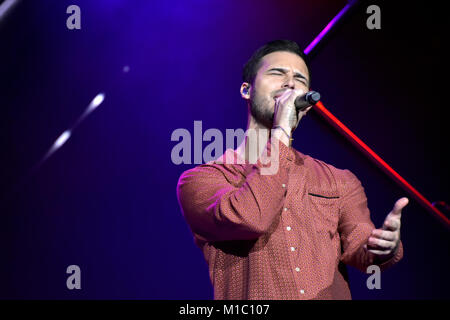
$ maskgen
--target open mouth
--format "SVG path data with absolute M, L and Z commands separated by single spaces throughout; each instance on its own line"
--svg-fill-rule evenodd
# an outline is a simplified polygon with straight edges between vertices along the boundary
M 275 100 L 283 95 L 285 91 L 278 93 L 272 98 Z
M 277 98 L 281 97 L 282 94 L 278 94 L 280 95 L 276 95 L 272 98 L 276 101 Z

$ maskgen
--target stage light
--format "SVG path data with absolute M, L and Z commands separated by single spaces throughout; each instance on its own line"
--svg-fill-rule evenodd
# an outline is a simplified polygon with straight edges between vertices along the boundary
M 69 139 L 71 135 L 71 131 L 70 130 L 66 130 L 61 134 L 55 142 L 53 146 L 53 150 L 55 150 L 59 148 Z
M 105 97 L 104 93 L 99 93 L 92 101 L 89 107 L 90 107 L 91 110 L 96 108 L 97 107 L 104 101 Z

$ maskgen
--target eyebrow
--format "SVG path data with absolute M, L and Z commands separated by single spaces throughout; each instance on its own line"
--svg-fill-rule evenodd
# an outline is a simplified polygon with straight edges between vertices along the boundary
M 277 68 L 272 68 L 266 71 L 266 72 L 277 71 L 282 73 L 285 74 L 289 71 L 288 69 L 276 67 Z M 309 84 L 309 80 L 301 73 L 298 72 L 294 72 L 294 76 L 297 77 L 304 79 L 305 79 L 308 84 Z

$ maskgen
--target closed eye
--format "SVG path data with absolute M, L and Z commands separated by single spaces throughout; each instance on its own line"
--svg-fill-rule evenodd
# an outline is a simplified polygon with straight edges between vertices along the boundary
M 307 85 L 307 81 L 302 77 L 295 77 L 295 81 L 296 80 L 305 85 Z M 280 72 L 275 72 L 271 71 L 273 72 L 268 73 L 268 75 L 284 75 L 284 73 Z

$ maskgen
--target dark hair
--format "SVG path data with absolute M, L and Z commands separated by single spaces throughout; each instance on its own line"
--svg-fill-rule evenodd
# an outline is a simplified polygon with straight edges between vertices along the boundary
M 252 84 L 255 78 L 257 73 L 260 66 L 261 61 L 264 56 L 273 52 L 280 51 L 284 51 L 291 52 L 297 55 L 303 59 L 308 69 L 308 74 L 310 78 L 310 76 L 308 63 L 305 54 L 301 50 L 296 42 L 289 40 L 276 40 L 269 42 L 264 45 L 256 50 L 251 57 L 244 66 L 242 76 L 243 81 Z

